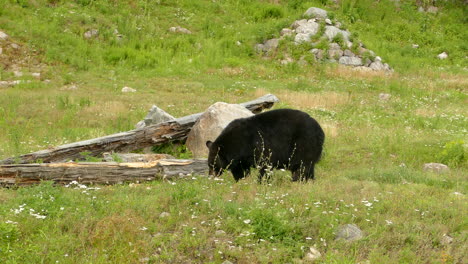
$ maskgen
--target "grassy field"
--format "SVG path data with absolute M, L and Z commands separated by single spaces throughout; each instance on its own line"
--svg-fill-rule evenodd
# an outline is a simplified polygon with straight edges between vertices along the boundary
M 20 85 L 0 89 L 0 159 L 63 144 L 132 129 L 154 103 L 176 117 L 203 111 L 216 101 L 239 103 L 271 92 L 282 100 L 274 108 L 293 108 L 305 111 L 318 120 L 326 132 L 325 155 L 317 167 L 316 180 L 307 184 L 291 183 L 289 172 L 275 171 L 271 184 L 258 184 L 254 176 L 236 183 L 228 173 L 219 179 L 198 176 L 174 182 L 161 181 L 143 184 L 127 184 L 116 186 L 54 186 L 48 182 L 32 187 L 0 190 L 0 263 L 221 263 L 227 260 L 233 263 L 307 263 L 308 248 L 315 247 L 322 255 L 316 263 L 468 263 L 468 220 L 467 216 L 468 164 L 466 156 L 468 120 L 467 5 L 459 1 L 436 1 L 437 14 L 417 12 L 416 1 L 351 1 L 253 1 L 233 0 L 219 1 L 161 0 L 155 1 L 47 0 L 0 0 L 0 30 L 11 36 L 0 43 L 0 81 L 25 80 Z M 311 6 L 324 8 L 394 69 L 394 73 L 359 72 L 332 64 L 280 65 L 279 54 L 267 60 L 254 53 L 254 44 L 276 36 Z M 356 224 L 364 233 L 364 239 L 350 243 L 334 239 L 339 225 Z M 431 162 L 441 162 L 451 167 L 449 172 L 441 174 L 422 171 L 422 165 Z M 177 25 L 188 28 L 193 35 L 172 34 L 167 28 Z M 90 29 L 100 30 L 98 36 L 86 40 L 82 35 Z M 121 93 L 123 86 L 135 87 L 136 93 Z M 435 57 L 444 50 L 450 55 L 446 61 Z M 391 94 L 390 100 L 379 100 L 380 93 Z M 433 1 L 417 1 L 426 8 Z M 23 76 L 15 76 L 14 71 L 21 71 Z M 40 79 L 30 74 L 40 72 Z

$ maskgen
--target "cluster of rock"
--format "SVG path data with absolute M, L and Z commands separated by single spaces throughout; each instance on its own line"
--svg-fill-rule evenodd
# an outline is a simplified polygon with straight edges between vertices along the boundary
M 322 61 L 337 62 L 344 65 L 356 67 L 361 70 L 392 71 L 391 67 L 387 63 L 383 63 L 381 58 L 375 54 L 372 50 L 366 49 L 362 43 L 353 43 L 351 39 L 351 34 L 348 30 L 342 29 L 341 23 L 328 18 L 327 11 L 314 7 L 310 7 L 304 14 L 305 19 L 294 21 L 289 28 L 285 28 L 280 31 L 280 38 L 270 39 L 261 44 L 257 44 L 255 48 L 257 52 L 268 55 L 274 52 L 280 46 L 280 40 L 289 41 L 293 41 L 295 45 L 305 44 L 310 43 L 311 48 L 308 52 L 314 55 L 315 61 Z M 295 61 L 287 54 L 285 54 L 286 59 L 281 60 L 281 64 L 287 64 Z M 324 48 L 317 45 L 324 39 L 328 41 L 328 47 Z M 308 54 L 306 54 L 297 62 L 304 62 L 304 57 Z

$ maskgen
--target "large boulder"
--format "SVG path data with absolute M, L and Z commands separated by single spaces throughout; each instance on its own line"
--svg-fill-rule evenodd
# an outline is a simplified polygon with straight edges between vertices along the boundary
M 232 121 L 236 119 L 248 117 L 254 114 L 244 107 L 236 104 L 229 104 L 221 102 L 218 102 L 209 107 L 202 115 L 192 128 L 188 136 L 186 143 L 187 148 L 192 152 L 195 158 L 208 157 L 208 149 L 205 144 L 208 140 L 213 141 L 217 138 L 223 129 Z

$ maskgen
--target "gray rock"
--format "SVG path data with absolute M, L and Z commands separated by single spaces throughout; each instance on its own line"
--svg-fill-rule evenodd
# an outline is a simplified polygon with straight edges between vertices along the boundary
M 327 18 L 326 20 L 325 18 L 325 23 L 328 25 L 332 25 L 332 21 L 331 20 Z
M 317 18 L 324 19 L 328 18 L 327 13 L 327 11 L 319 8 L 314 7 L 310 7 L 304 14 L 304 17 L 313 18 Z
M 0 56 L 3 52 L 3 48 L 0 47 Z
M 257 53 L 262 53 L 264 50 L 264 45 L 262 44 L 256 44 L 254 48 Z
M 297 20 L 292 23 L 294 24 L 291 24 L 291 28 L 295 29 L 302 25 L 307 23 L 309 21 L 306 19 L 300 19 L 302 20 Z
M 412 44 L 412 48 L 416 49 L 420 47 L 419 46 L 418 44 Z
M 446 234 L 443 234 L 442 239 L 441 237 L 440 243 L 445 246 L 447 246 L 452 243 L 454 239 L 450 236 Z
M 136 89 L 134 89 L 130 87 L 123 87 L 121 91 L 121 92 L 125 93 L 132 92 L 136 92 Z
M 450 170 L 448 166 L 444 164 L 438 163 L 427 163 L 423 165 L 423 169 L 424 171 L 428 171 L 436 173 L 444 173 L 449 171 Z
M 375 61 L 381 62 L 382 60 L 380 56 L 376 56 L 374 60 Z
M 220 264 L 233 264 L 231 261 L 227 260 L 225 260 L 225 261 Z
M 347 56 L 352 57 L 356 56 L 351 50 L 347 49 L 344 51 L 344 56 Z
M 343 56 L 343 52 L 338 44 L 334 43 L 331 43 L 328 52 L 329 58 L 341 58 L 339 57 Z M 335 44 L 337 45 L 332 45 Z
M 41 75 L 40 73 L 36 72 L 32 73 L 31 72 L 31 76 L 37 79 L 40 79 Z
M 310 20 L 306 22 L 299 26 L 295 29 L 296 33 L 302 33 L 309 34 L 312 36 L 316 34 L 318 32 L 320 25 L 312 20 Z
M 166 218 L 170 216 L 170 213 L 166 212 L 162 212 L 159 216 L 159 218 Z
M 164 122 L 173 121 L 176 119 L 171 115 L 155 105 L 153 105 L 146 116 L 143 120 L 143 127 Z
M 377 61 L 372 62 L 369 67 L 373 70 L 377 71 L 381 71 L 385 70 L 384 63 L 383 65 L 381 61 L 375 60 Z
M 191 34 L 193 33 L 189 30 L 185 28 L 178 26 L 174 26 L 176 27 L 170 27 L 169 30 L 170 32 L 175 33 L 187 34 Z
M 358 57 L 353 57 L 344 56 L 340 57 L 339 61 L 340 64 L 352 66 L 359 66 L 363 65 L 362 60 L 362 59 Z
M 280 33 L 280 36 L 292 36 L 293 34 L 293 30 L 288 28 L 283 28 Z
M 372 62 L 369 58 L 366 58 L 365 62 L 364 63 L 365 68 L 366 67 L 370 67 L 370 66 Z
M 215 231 L 215 236 L 218 237 L 223 236 L 227 233 L 226 232 L 222 230 L 219 230 Z
M 84 38 L 89 39 L 95 37 L 99 35 L 99 31 L 96 29 L 92 29 L 87 31 L 84 33 Z
M 314 54 L 316 59 L 319 60 L 323 60 L 324 56 L 324 50 L 315 48 L 310 51 L 310 52 Z
M 304 260 L 313 262 L 314 261 L 318 259 L 322 256 L 320 252 L 314 247 L 310 247 L 309 250 L 309 252 L 307 252 L 304 258 Z
M 236 104 L 229 104 L 221 102 L 218 102 L 209 107 L 202 115 L 192 128 L 187 138 L 186 145 L 188 149 L 192 152 L 195 158 L 207 157 L 208 153 L 208 149 L 205 142 L 209 140 L 214 141 L 225 127 L 232 121 L 235 119 L 252 116 L 254 114 L 244 107 Z
M 362 238 L 363 238 L 363 232 L 354 224 L 345 224 L 347 225 L 343 225 L 338 228 L 336 236 L 336 240 L 344 240 L 348 242 L 350 242 L 358 240 Z
M 7 40 L 9 37 L 9 35 L 8 35 L 2 31 L 0 31 L 0 40 Z
M 445 52 L 440 53 L 437 57 L 439 59 L 444 60 L 442 59 L 447 59 L 448 58 L 448 54 Z
M 10 47 L 14 49 L 18 49 L 21 47 L 19 45 L 15 43 L 11 43 L 10 46 Z
M 273 39 L 267 40 L 263 45 L 263 49 L 265 52 L 269 52 L 273 50 L 277 49 L 277 48 L 279 44 L 279 39 L 275 38 Z
M 297 34 L 295 37 L 295 43 L 298 43 L 310 41 L 311 37 L 318 33 L 320 26 L 320 25 L 312 20 L 310 20 L 305 23 L 303 23 L 296 28 L 295 30 Z
M 296 44 L 300 44 L 301 43 L 310 41 L 311 35 L 309 34 L 303 33 L 300 33 L 296 34 L 294 41 Z
M 391 95 L 389 94 L 384 93 L 380 93 L 379 95 L 379 99 L 382 101 L 388 101 L 391 97 Z
M 350 34 L 348 31 L 344 30 L 342 30 L 334 26 L 325 26 L 325 35 L 330 41 L 334 39 L 340 32 L 345 41 L 349 41 L 349 38 Z
M 421 6 L 419 6 L 418 8 L 418 12 L 422 12 L 420 13 L 425 12 L 424 8 Z

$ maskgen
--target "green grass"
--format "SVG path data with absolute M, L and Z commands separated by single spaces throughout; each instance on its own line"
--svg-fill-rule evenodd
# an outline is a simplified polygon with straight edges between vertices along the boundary
M 466 22 L 467 7 L 458 1 L 437 1 L 438 14 L 418 13 L 415 1 L 364 1 L 344 0 L 338 5 L 331 1 L 211 1 L 168 0 L 152 1 L 90 1 L 0 0 L 0 29 L 10 35 L 10 40 L 0 43 L 4 53 L 0 57 L 0 80 L 30 80 L 11 88 L 0 88 L 0 159 L 64 144 L 133 129 L 153 104 L 178 117 L 202 111 L 216 101 L 239 103 L 269 93 L 275 94 L 282 100 L 274 108 L 296 108 L 307 112 L 319 121 L 326 133 L 324 158 L 317 167 L 316 182 L 304 184 L 290 183 L 290 172 L 275 171 L 271 184 L 257 184 L 255 175 L 236 184 L 229 173 L 220 180 L 196 176 L 175 182 L 156 181 L 151 183 L 83 188 L 56 186 L 46 182 L 37 186 L 14 189 L 0 189 L 0 263 L 186 263 L 222 263 L 225 259 L 235 263 L 302 263 L 309 247 L 314 246 L 323 254 L 318 263 L 451 263 L 466 263 L 467 223 L 467 125 Z M 396 70 L 393 74 L 361 73 L 331 64 L 281 65 L 277 61 L 285 56 L 279 52 L 268 61 L 255 54 L 253 45 L 279 35 L 280 30 L 299 18 L 311 6 L 323 7 L 353 33 L 353 39 L 361 41 Z M 366 233 L 363 239 L 353 243 L 335 241 L 336 227 L 352 222 Z M 159 146 L 153 150 L 188 159 L 190 152 L 182 145 Z M 450 172 L 441 175 L 423 171 L 422 165 L 429 162 L 442 162 L 450 165 Z M 280 45 L 298 60 L 311 46 Z M 167 29 L 177 25 L 188 28 L 193 35 L 172 34 Z M 82 35 L 91 28 L 100 30 L 97 38 L 85 39 Z M 11 54 L 10 42 L 20 44 L 20 51 Z M 436 55 L 448 51 L 449 60 L 437 60 Z M 135 88 L 137 93 L 120 93 L 124 86 Z M 451 244 L 443 244 L 444 233 L 454 238 Z M 379 100 L 379 93 L 392 94 L 388 101 Z M 14 77 L 15 66 L 25 73 L 23 77 Z M 41 72 L 39 80 L 30 76 L 31 72 Z M 83 152 L 85 160 L 97 159 Z M 117 40 L 114 29 L 123 37 Z

